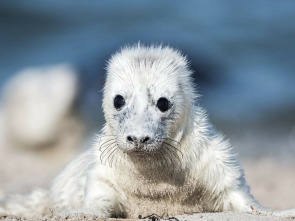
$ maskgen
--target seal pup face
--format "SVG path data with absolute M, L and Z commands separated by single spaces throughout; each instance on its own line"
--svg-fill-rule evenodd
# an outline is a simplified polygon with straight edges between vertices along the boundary
M 187 67 L 187 61 L 179 52 L 168 47 L 146 47 L 140 45 L 123 49 L 112 57 L 109 62 L 107 68 L 107 77 L 104 89 L 103 107 L 106 121 L 107 134 L 114 142 L 108 141 L 114 146 L 127 153 L 136 154 L 156 153 L 158 151 L 164 151 L 165 147 L 170 149 L 177 146 L 181 138 L 186 127 L 195 96 L 194 90 L 191 81 L 191 73 Z

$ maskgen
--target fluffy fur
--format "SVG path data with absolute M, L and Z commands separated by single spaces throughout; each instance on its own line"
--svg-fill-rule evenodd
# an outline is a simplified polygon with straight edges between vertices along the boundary
M 65 214 L 80 212 L 94 214 L 103 217 L 129 217 L 136 218 L 139 214 L 148 215 L 153 213 L 174 215 L 189 212 L 203 211 L 207 212 L 224 211 L 239 211 L 250 212 L 254 210 L 264 213 L 269 213 L 254 200 L 250 193 L 243 175 L 243 171 L 230 150 L 230 146 L 223 136 L 214 131 L 207 119 L 205 111 L 196 104 L 197 95 L 194 89 L 187 60 L 177 51 L 168 47 L 146 47 L 140 45 L 132 47 L 126 47 L 112 57 L 107 65 L 107 77 L 104 90 L 103 107 L 105 115 L 106 123 L 94 146 L 67 166 L 54 181 L 47 198 L 45 193 L 30 199 L 27 203 L 46 205 L 42 210 L 29 206 L 27 210 L 13 206 L 20 203 L 16 200 L 8 200 L 3 203 L 2 214 L 30 215 L 46 211 L 50 208 L 54 213 Z M 170 101 L 169 111 L 161 112 L 157 107 L 157 100 L 162 97 L 166 97 Z M 134 145 L 125 139 L 130 135 L 138 138 L 148 136 L 150 139 L 148 143 Z M 120 110 L 114 109 L 114 97 L 119 94 L 125 98 L 125 104 Z M 295 215 L 294 210 L 282 212 L 270 212 L 276 215 L 285 216 Z

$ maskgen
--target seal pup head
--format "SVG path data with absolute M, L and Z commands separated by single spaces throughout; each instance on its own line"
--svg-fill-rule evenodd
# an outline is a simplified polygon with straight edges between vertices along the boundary
M 191 72 L 188 68 L 188 63 L 185 57 L 179 52 L 169 47 L 155 46 L 148 47 L 140 45 L 132 47 L 125 47 L 110 58 L 107 67 L 107 76 L 104 89 L 103 106 L 106 122 L 106 134 L 115 142 L 108 142 L 124 152 L 132 154 L 154 153 L 163 149 L 163 146 L 176 146 L 181 140 L 187 129 L 188 125 L 192 124 L 189 120 L 193 107 L 196 96 L 192 83 Z

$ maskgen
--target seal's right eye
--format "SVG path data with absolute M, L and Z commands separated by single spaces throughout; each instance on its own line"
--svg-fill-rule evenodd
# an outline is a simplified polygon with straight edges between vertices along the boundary
M 125 101 L 123 97 L 120 95 L 116 95 L 114 99 L 114 107 L 118 110 L 119 110 L 125 105 Z
M 161 97 L 157 102 L 157 105 L 156 105 L 161 112 L 166 112 L 170 107 L 170 103 L 165 97 Z

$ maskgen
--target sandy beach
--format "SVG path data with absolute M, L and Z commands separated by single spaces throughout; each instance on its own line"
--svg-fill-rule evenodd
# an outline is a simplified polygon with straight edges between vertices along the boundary
M 178 221 L 176 220 L 191 221 L 197 220 L 204 221 L 218 221 L 222 220 L 231 221 L 247 221 L 251 220 L 263 221 L 273 220 L 271 221 L 288 220 L 294 220 L 291 218 L 282 218 L 271 216 L 267 216 L 250 214 L 246 213 L 230 212 L 226 212 L 222 213 L 201 213 L 186 215 L 182 215 L 174 217 L 159 219 L 157 220 L 163 220 Z M 0 220 L 7 220 L 12 221 L 16 220 L 21 221 L 29 220 L 36 221 L 61 221 L 65 220 L 70 221 L 81 221 L 88 220 L 86 221 L 96 220 L 100 221 L 104 220 L 113 221 L 124 221 L 147 220 L 152 220 L 151 218 L 143 219 L 101 219 L 95 216 L 80 214 L 70 216 L 44 216 L 42 217 L 38 216 L 30 218 L 20 218 L 14 217 L 0 218 Z
M 295 166 L 290 163 L 283 162 L 270 158 L 263 158 L 258 160 L 243 160 L 242 163 L 245 169 L 245 175 L 248 182 L 251 187 L 251 192 L 260 203 L 265 206 L 274 210 L 295 208 L 295 193 L 294 189 L 295 185 Z M 0 183 L 3 191 L 7 193 L 11 193 L 15 191 L 14 193 L 24 193 L 35 187 L 40 187 L 47 188 L 49 185 L 51 180 L 59 170 L 60 166 L 50 167 L 46 163 L 42 165 L 41 161 L 35 161 L 38 163 L 38 167 L 32 165 L 26 157 L 18 158 L 19 161 L 17 169 L 11 170 L 14 174 L 16 171 L 22 176 L 18 177 L 4 169 L 13 168 L 11 167 L 0 167 L 1 173 L 6 175 L 0 177 Z M 255 214 L 239 213 L 230 213 L 201 213 L 177 216 L 177 220 L 242 220 L 291 220 L 291 218 L 285 219 L 271 216 L 267 216 Z M 39 216 L 23 218 L 11 217 L 2 217 L 0 220 L 32 220 L 36 221 L 41 220 L 96 220 L 100 220 L 99 217 L 80 214 L 75 215 L 77 216 Z M 42 171 L 46 171 L 47 175 L 46 177 Z M 41 179 L 35 179 L 35 177 L 39 177 Z M 2 188 L 6 186 L 6 190 Z

